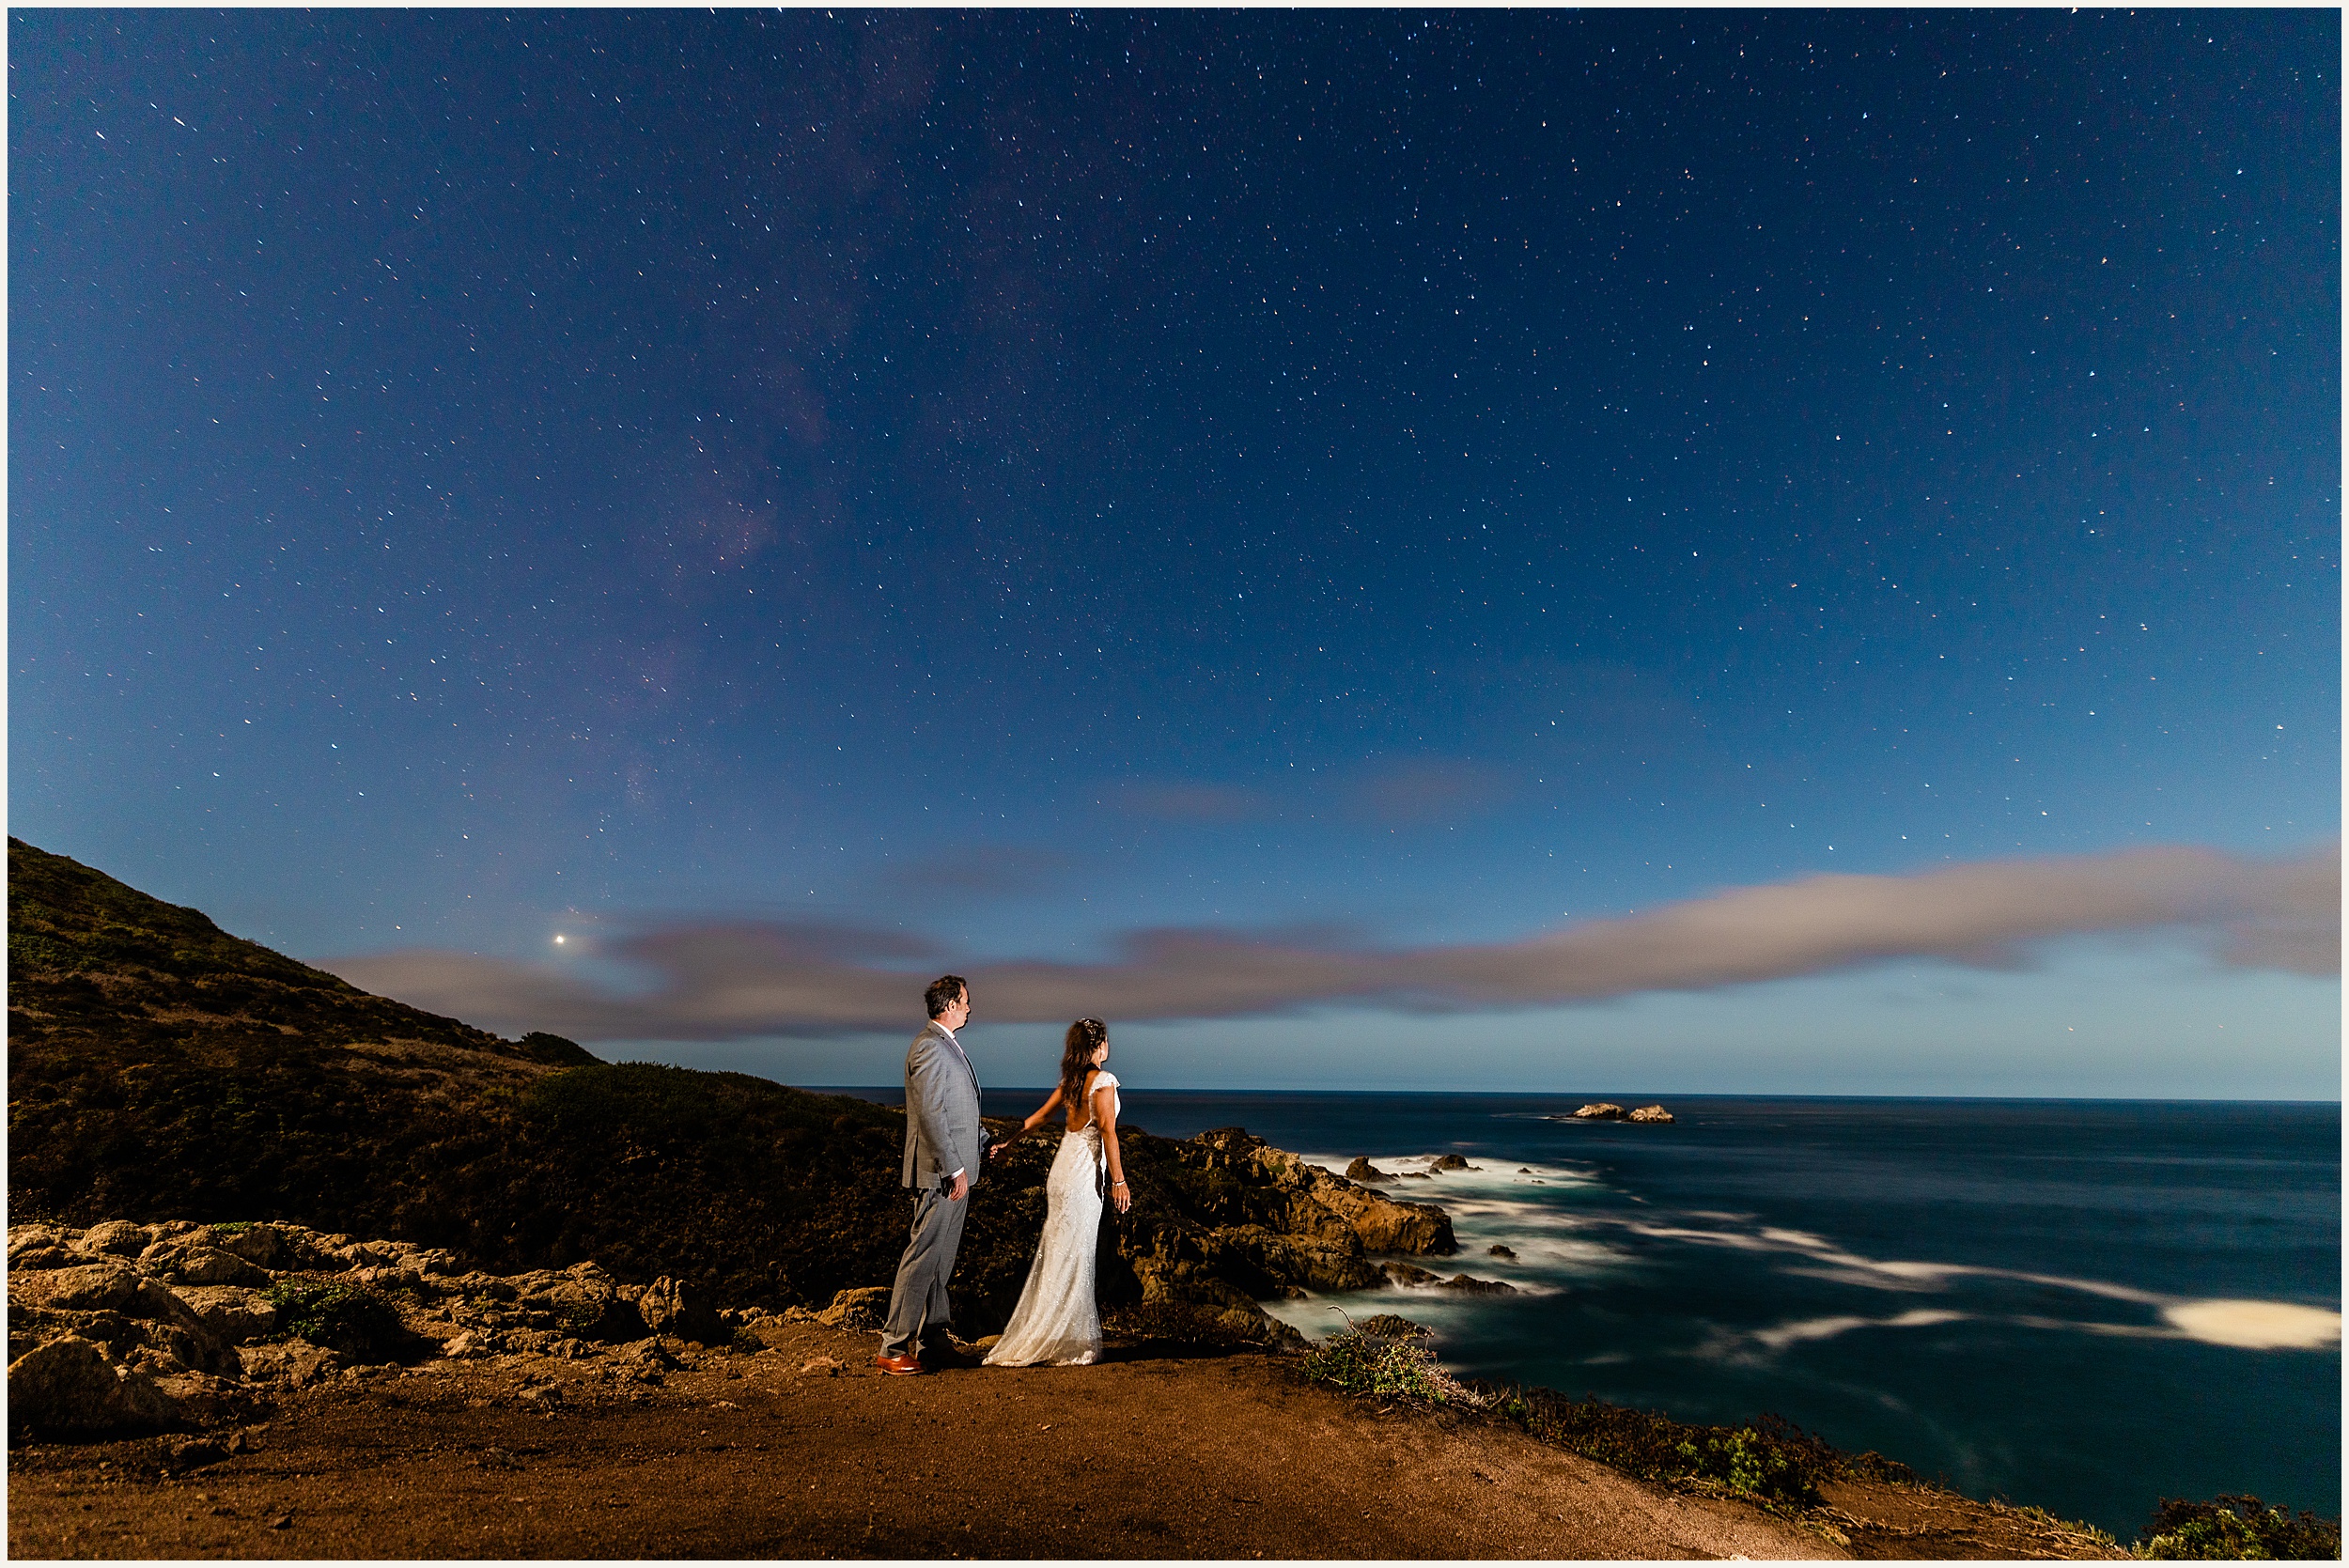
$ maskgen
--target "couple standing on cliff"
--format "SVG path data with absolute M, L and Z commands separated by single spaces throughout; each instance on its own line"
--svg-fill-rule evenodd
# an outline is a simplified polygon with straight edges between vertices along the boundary
M 1004 1142 L 985 1148 L 975 1073 L 957 1036 L 972 1011 L 967 981 L 950 973 L 932 983 L 925 993 L 929 1023 L 911 1044 L 905 1063 L 906 1140 L 900 1184 L 917 1192 L 910 1239 L 898 1266 L 876 1367 L 895 1375 L 923 1374 L 922 1352 L 951 1356 L 949 1287 L 977 1169 L 1059 1109 L 1064 1114 L 1065 1133 L 1047 1182 L 1048 1217 L 1021 1296 L 999 1342 L 985 1358 L 988 1365 L 1089 1364 L 1097 1358 L 1102 1343 L 1095 1288 L 1097 1231 L 1105 1196 L 1123 1213 L 1131 1205 L 1114 1128 L 1120 1107 L 1117 1079 L 1103 1067 L 1110 1053 L 1106 1026 L 1098 1018 L 1079 1018 L 1067 1032 L 1059 1082 L 1047 1101 Z

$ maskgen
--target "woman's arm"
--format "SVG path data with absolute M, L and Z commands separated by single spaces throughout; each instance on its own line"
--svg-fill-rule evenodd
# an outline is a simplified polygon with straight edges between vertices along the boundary
M 1037 1110 L 1025 1119 L 1018 1132 L 990 1149 L 990 1157 L 999 1158 L 1012 1144 L 1027 1135 L 1062 1101 L 1063 1092 L 1057 1085 L 1051 1094 Z
M 1116 1133 L 1116 1090 L 1107 1085 L 1094 1091 L 1092 1097 L 1093 1116 L 1101 1128 L 1108 1169 L 1112 1177 L 1111 1195 L 1119 1213 L 1128 1212 L 1131 1203 L 1130 1188 L 1123 1174 L 1121 1153 Z

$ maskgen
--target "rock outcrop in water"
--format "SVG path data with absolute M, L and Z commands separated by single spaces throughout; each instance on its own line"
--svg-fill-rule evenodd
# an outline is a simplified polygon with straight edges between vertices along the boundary
M 1658 1103 L 1627 1110 L 1623 1106 L 1610 1102 L 1595 1102 L 1584 1105 L 1568 1116 L 1552 1116 L 1549 1120 L 1597 1120 L 1657 1124 L 1672 1124 L 1676 1119 Z

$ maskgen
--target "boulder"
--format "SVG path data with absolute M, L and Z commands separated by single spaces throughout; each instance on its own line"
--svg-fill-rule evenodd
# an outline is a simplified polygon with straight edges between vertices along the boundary
M 1352 1326 L 1355 1332 L 1394 1339 L 1424 1339 L 1430 1337 L 1430 1329 L 1392 1312 L 1369 1315 Z
M 22 1224 L 9 1228 L 8 1234 L 8 1262 L 10 1267 L 23 1266 L 19 1260 L 27 1253 L 44 1250 L 63 1250 L 72 1239 L 71 1234 L 50 1226 L 38 1224 Z
M 712 1309 L 689 1301 L 683 1285 L 665 1275 L 646 1287 L 635 1307 L 645 1326 L 655 1335 L 670 1335 L 686 1341 L 708 1344 L 728 1343 L 732 1335 Z
M 337 1377 L 347 1364 L 345 1357 L 334 1350 L 295 1340 L 277 1343 L 241 1347 L 238 1352 L 245 1377 L 257 1383 L 283 1383 L 299 1388 Z
M 178 1281 L 194 1285 L 235 1285 L 266 1286 L 271 1281 L 265 1270 L 233 1252 L 210 1246 L 195 1246 L 188 1249 L 178 1260 L 172 1274 Z
M 108 1257 L 80 1265 L 11 1276 L 8 1284 L 10 1300 L 24 1306 L 62 1312 L 116 1312 L 127 1308 L 138 1292 L 142 1276 L 129 1264 Z
M 34 1270 L 60 1268 L 85 1261 L 85 1255 L 67 1250 L 61 1246 L 31 1246 L 8 1255 L 9 1270 Z
M 1462 1156 L 1455 1154 L 1446 1154 L 1436 1157 L 1430 1163 L 1429 1170 L 1431 1173 L 1452 1171 L 1474 1171 L 1482 1169 L 1471 1166 Z
M 1356 1157 L 1349 1164 L 1344 1173 L 1346 1179 L 1357 1182 L 1391 1182 L 1395 1178 L 1374 1166 L 1366 1157 Z
M 1487 1248 L 1488 1255 L 1503 1261 L 1512 1262 L 1517 1260 L 1517 1254 L 1509 1247 L 1500 1244 L 1495 1244 Z
M 155 1239 L 146 1227 L 119 1220 L 102 1222 L 85 1231 L 77 1243 L 79 1250 L 91 1253 L 135 1257 Z
M 892 1293 L 889 1287 L 863 1287 L 841 1290 L 835 1295 L 831 1304 L 817 1314 L 817 1321 L 830 1327 L 855 1331 L 879 1331 L 883 1327 Z
M 1595 1102 L 1583 1105 L 1573 1113 L 1574 1118 L 1584 1120 L 1624 1120 L 1627 1113 L 1622 1106 L 1610 1102 Z
M 1644 1123 L 1672 1123 L 1676 1119 L 1659 1104 L 1638 1108 L 1630 1111 L 1625 1119 L 1632 1122 Z
M 70 1335 L 48 1342 L 11 1362 L 8 1374 L 8 1414 L 11 1426 L 48 1432 L 93 1435 L 169 1426 L 178 1417 L 172 1402 L 152 1378 L 112 1362 L 97 1343 Z
M 1461 1273 L 1450 1279 L 1437 1281 L 1438 1288 L 1468 1295 L 1501 1295 L 1518 1294 L 1517 1288 L 1503 1281 L 1480 1280 Z
M 257 1291 L 235 1285 L 181 1285 L 173 1292 L 202 1325 L 228 1345 L 239 1345 L 267 1337 L 275 1329 L 280 1311 Z
M 1408 1287 L 1440 1283 L 1440 1277 L 1426 1269 L 1406 1263 L 1390 1261 L 1381 1265 L 1381 1270 L 1388 1280 L 1396 1286 Z
M 215 1227 L 211 1229 L 210 1246 L 262 1268 L 285 1268 L 292 1265 L 291 1249 L 277 1227 L 264 1223 L 235 1228 Z

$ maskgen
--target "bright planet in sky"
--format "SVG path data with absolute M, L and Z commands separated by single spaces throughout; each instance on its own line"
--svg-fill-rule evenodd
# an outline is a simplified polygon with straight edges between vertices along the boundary
M 1109 1018 L 1129 1082 L 1185 1087 L 2337 1098 L 2340 1091 L 2341 398 L 2339 18 L 2326 11 L 1670 13 L 58 11 L 10 14 L 10 830 L 376 991 L 490 1029 L 812 1085 L 892 1082 L 928 978 L 968 974 L 990 1084 L 1048 1082 L 1069 1017 Z

